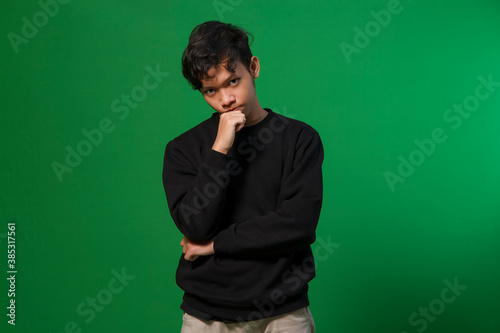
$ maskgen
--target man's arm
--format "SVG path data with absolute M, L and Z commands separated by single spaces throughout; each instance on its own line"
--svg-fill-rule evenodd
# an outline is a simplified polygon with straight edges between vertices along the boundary
M 202 241 L 209 240 L 215 236 L 220 229 L 219 223 L 224 204 L 225 188 L 217 185 L 214 181 L 213 175 L 226 172 L 226 166 L 230 159 L 227 155 L 211 150 L 205 151 L 205 160 L 197 166 L 185 156 L 182 148 L 172 141 L 167 144 L 165 151 L 163 170 L 163 183 L 170 212 L 173 220 L 182 234 L 195 240 Z M 204 194 L 209 187 L 212 191 L 216 184 L 218 191 L 211 192 L 209 197 Z
M 248 257 L 253 258 L 284 255 L 295 252 L 313 243 L 315 239 L 315 233 L 321 209 L 323 194 L 322 171 L 322 165 L 324 153 L 322 144 L 319 135 L 315 133 L 302 140 L 296 149 L 296 155 L 293 170 L 284 181 L 279 195 L 277 209 L 260 216 L 253 217 L 240 223 L 233 224 L 226 229 L 219 232 L 214 239 L 214 249 L 216 254 L 226 254 L 235 257 Z
M 245 122 L 245 115 L 239 111 L 227 112 L 220 115 L 217 137 L 212 148 L 205 153 L 205 159 L 201 165 L 197 165 L 184 154 L 183 148 L 178 146 L 174 141 L 168 143 L 165 150 L 163 170 L 163 183 L 171 215 L 176 225 L 183 235 L 196 242 L 205 242 L 211 240 L 220 230 L 220 223 L 224 206 L 226 189 L 231 177 L 226 170 L 233 160 L 227 155 L 227 151 L 232 145 L 234 140 L 235 132 L 240 130 Z M 221 186 L 221 177 L 225 183 Z M 221 173 L 225 175 L 220 177 Z

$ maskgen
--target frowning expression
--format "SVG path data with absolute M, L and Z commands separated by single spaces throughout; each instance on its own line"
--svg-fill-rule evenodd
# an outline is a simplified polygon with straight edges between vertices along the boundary
M 207 73 L 210 78 L 202 80 L 202 87 L 200 91 L 208 104 L 215 110 L 220 113 L 236 110 L 239 110 L 248 116 L 255 108 L 258 103 L 256 93 L 254 79 L 258 78 L 260 69 L 258 58 L 254 56 L 251 60 L 250 68 L 246 68 L 241 61 L 237 60 L 234 73 L 224 67 L 224 63 L 210 69 Z

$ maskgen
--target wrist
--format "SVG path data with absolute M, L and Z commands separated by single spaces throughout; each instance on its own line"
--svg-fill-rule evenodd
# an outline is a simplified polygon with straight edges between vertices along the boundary
M 216 143 L 213 144 L 212 149 L 213 150 L 214 150 L 223 154 L 224 154 L 228 155 L 227 154 L 229 150 L 229 148 L 226 148 L 222 146 L 216 142 Z

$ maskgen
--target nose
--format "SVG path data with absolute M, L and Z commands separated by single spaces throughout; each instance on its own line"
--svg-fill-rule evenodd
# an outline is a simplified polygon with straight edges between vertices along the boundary
M 221 106 L 225 108 L 230 107 L 236 100 L 234 95 L 230 90 L 222 89 L 221 92 Z

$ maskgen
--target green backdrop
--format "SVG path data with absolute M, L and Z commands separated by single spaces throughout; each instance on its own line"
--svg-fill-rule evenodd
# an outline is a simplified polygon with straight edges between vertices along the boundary
M 500 4 L 499 0 L 439 1 L 410 0 L 392 1 L 270 1 L 230 0 L 200 1 L 60 0 L 24 1 L 2 0 L 0 17 L 2 86 L 0 92 L 0 146 L 2 157 L 0 218 L 1 332 L 179 332 L 181 324 L 181 293 L 173 278 L 181 251 L 181 236 L 169 215 L 161 181 L 164 147 L 169 140 L 207 118 L 213 112 L 196 91 L 192 91 L 180 73 L 180 58 L 192 28 L 203 21 L 217 19 L 241 25 L 256 37 L 251 49 L 261 60 L 261 75 L 256 82 L 261 105 L 310 124 L 320 132 L 325 148 L 324 179 L 326 192 L 315 245 L 317 276 L 310 285 L 311 309 L 319 332 L 350 333 L 476 332 L 487 333 L 500 332 L 500 207 Z M 11 300 L 15 300 L 15 326 L 8 324 L 9 317 Z M 8 268 L 8 249 L 15 251 L 15 265 Z M 9 240 L 9 222 L 16 234 Z

